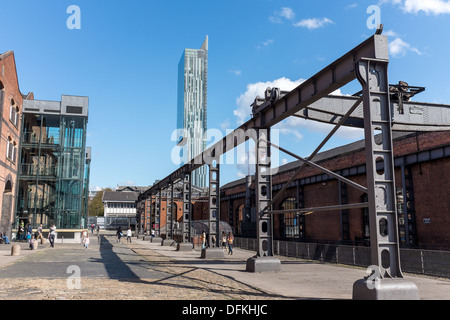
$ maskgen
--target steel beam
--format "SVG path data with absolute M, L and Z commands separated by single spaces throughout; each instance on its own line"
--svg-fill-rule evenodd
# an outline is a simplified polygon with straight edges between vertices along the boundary
M 153 208 L 153 196 L 151 195 L 149 195 L 144 198 L 145 200 L 143 201 L 150 201 L 149 207 L 150 211 L 151 212 L 146 212 L 145 216 L 147 217 L 146 222 L 146 234 L 149 235 L 151 230 L 151 224 Z
M 183 210 L 182 227 L 182 239 L 180 243 L 178 243 L 177 250 L 181 251 L 192 250 L 194 245 L 191 242 L 191 209 L 192 205 L 191 200 L 192 191 L 191 184 L 191 172 L 185 172 L 183 179 L 183 207 L 182 212 Z
M 172 212 L 173 192 L 173 184 L 169 184 L 171 185 L 167 188 L 166 195 L 166 239 L 172 239 L 172 216 L 173 210 Z
M 220 219 L 220 167 L 218 159 L 214 159 L 209 166 L 209 192 L 208 196 L 209 200 L 209 208 L 208 229 L 209 227 L 208 242 L 211 247 L 202 249 L 201 258 L 212 258 L 219 259 L 224 257 L 224 252 L 220 247 L 221 237 L 219 233 Z M 215 240 L 213 246 L 213 240 L 212 242 L 213 236 Z
M 364 208 L 369 207 L 369 203 L 353 203 L 351 204 L 345 204 L 330 206 L 314 207 L 295 209 L 273 210 L 265 212 L 265 214 L 279 214 L 292 213 L 296 213 L 299 215 L 311 214 L 311 213 L 323 211 L 333 211 L 343 209 L 351 209 Z
M 364 123 L 368 195 L 371 251 L 372 268 L 376 276 L 377 286 L 372 286 L 372 280 L 365 279 L 355 282 L 353 292 L 355 299 L 364 299 L 390 297 L 398 295 L 399 298 L 418 299 L 418 288 L 412 283 L 404 281 L 400 263 L 400 254 L 398 236 L 398 226 L 395 183 L 392 130 L 392 122 L 388 75 L 388 59 L 371 59 L 361 58 L 356 64 L 355 68 L 357 77 L 363 88 L 363 97 Z M 376 162 L 384 163 L 383 170 L 377 170 Z M 374 139 L 378 131 L 381 136 L 381 141 Z M 392 279 L 396 279 L 395 285 L 392 285 Z
M 272 200 L 271 152 L 270 147 L 270 129 L 257 129 L 257 140 L 255 141 L 256 155 L 255 190 L 256 196 L 257 224 L 257 252 L 255 256 L 247 260 L 246 270 L 250 272 L 256 272 L 281 271 L 281 262 L 273 256 L 273 235 L 272 216 L 263 211 Z
M 291 152 L 286 149 L 279 146 L 273 143 L 267 142 L 268 143 L 273 147 L 278 149 L 283 152 L 299 160 L 303 163 L 319 170 L 355 188 L 365 193 L 367 192 L 367 188 L 340 175 L 317 164 L 313 162 L 303 158 Z
M 399 103 L 391 101 L 390 106 L 392 119 L 391 122 L 393 131 L 443 131 L 450 130 L 450 105 L 444 105 L 416 102 L 402 102 L 402 108 L 400 108 Z M 359 98 L 354 96 L 341 96 L 329 95 L 303 109 L 293 115 L 302 118 L 330 124 L 336 124 L 348 111 Z M 358 128 L 364 128 L 364 119 L 363 106 L 361 103 L 343 125 Z

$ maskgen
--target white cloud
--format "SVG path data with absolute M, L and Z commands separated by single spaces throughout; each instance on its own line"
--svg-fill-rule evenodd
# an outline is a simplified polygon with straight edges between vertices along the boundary
M 383 35 L 390 37 L 398 37 L 398 35 L 395 31 L 391 30 L 385 30 L 387 31 L 383 31 Z
M 412 46 L 408 43 L 402 40 L 402 39 L 398 37 L 391 41 L 389 43 L 389 51 L 391 55 L 395 58 L 404 57 L 407 53 L 408 52 L 413 52 L 419 55 L 423 54 L 416 48 Z
M 289 20 L 294 18 L 295 17 L 295 13 L 294 12 L 291 8 L 287 7 L 282 7 L 281 12 L 280 10 L 279 15 Z
M 416 14 L 422 11 L 428 15 L 433 14 L 433 15 L 446 14 L 450 14 L 450 1 L 438 0 L 382 0 L 381 4 L 388 2 L 390 2 L 396 5 L 400 5 L 402 10 L 407 13 L 412 13 Z
M 417 13 L 423 10 L 427 14 L 432 14 L 437 15 L 442 14 L 446 14 L 450 13 L 450 1 L 434 0 L 425 0 L 427 1 L 419 0 L 406 0 L 404 4 L 404 11 L 411 13 Z
M 296 27 L 304 27 L 310 30 L 311 30 L 323 27 L 329 24 L 333 24 L 334 22 L 328 18 L 325 17 L 320 19 L 318 18 L 305 19 L 293 24 Z
M 272 39 L 267 39 L 267 40 L 263 42 L 259 45 L 258 46 L 257 48 L 259 49 L 263 47 L 266 47 L 274 43 L 274 40 Z
M 224 131 L 226 131 L 227 128 L 228 130 L 231 126 L 231 123 L 229 118 L 225 119 L 220 125 L 221 129 Z
M 295 14 L 293 10 L 291 8 L 287 7 L 282 7 L 280 11 L 276 11 L 273 15 L 269 17 L 269 21 L 273 22 L 274 23 L 283 23 L 283 18 L 288 20 L 292 20 L 295 16 Z
M 230 69 L 229 72 L 234 74 L 238 76 L 242 75 L 242 71 L 239 69 Z
M 354 3 L 352 4 L 351 4 L 345 7 L 345 9 L 352 9 L 358 7 L 358 3 Z
M 273 81 L 261 82 L 254 83 L 247 85 L 247 89 L 245 93 L 241 94 L 236 100 L 237 108 L 233 112 L 237 119 L 237 124 L 240 125 L 249 119 L 251 114 L 251 105 L 254 101 L 257 96 L 263 97 L 265 90 L 269 87 L 273 88 L 274 87 L 279 88 L 284 91 L 288 91 L 292 90 L 299 85 L 305 80 L 301 79 L 294 81 L 284 77 Z

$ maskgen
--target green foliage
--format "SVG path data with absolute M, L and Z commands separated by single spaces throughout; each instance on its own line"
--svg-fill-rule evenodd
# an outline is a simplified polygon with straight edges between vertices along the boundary
M 110 188 L 105 188 L 100 191 L 98 191 L 95 197 L 90 201 L 89 200 L 88 209 L 88 215 L 91 216 L 104 216 L 104 209 L 102 201 L 104 191 L 112 191 L 112 189 Z

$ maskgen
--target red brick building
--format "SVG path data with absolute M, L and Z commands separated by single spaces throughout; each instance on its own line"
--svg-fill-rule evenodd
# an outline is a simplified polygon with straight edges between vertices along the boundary
M 0 218 L 0 232 L 3 232 L 10 236 L 11 230 L 11 226 L 14 222 L 14 208 L 19 159 L 20 131 L 23 99 L 34 100 L 33 93 L 24 95 L 20 92 L 14 54 L 11 50 L 0 55 L 0 112 L 1 116 L 0 127 L 0 132 L 1 136 L 0 143 L 0 189 L 1 193 L 0 200 L 1 213 Z
M 167 194 L 164 189 L 161 195 L 160 226 L 155 221 L 156 196 L 149 198 L 140 197 L 137 202 L 137 218 L 139 226 L 139 232 L 145 233 L 152 229 L 160 229 L 164 238 L 166 233 L 168 205 L 167 200 Z M 207 192 L 201 188 L 193 187 L 193 191 L 191 203 L 192 203 L 192 220 L 203 220 L 208 219 L 209 212 L 208 211 L 208 203 Z M 174 215 L 174 225 L 177 221 L 180 225 L 182 223 L 183 215 L 182 207 L 183 205 L 181 193 L 182 189 L 181 185 L 175 185 L 174 190 Z
M 436 248 L 450 246 L 450 164 L 450 132 L 430 132 L 428 133 L 394 133 L 394 154 L 396 170 L 396 183 L 399 231 L 400 246 L 424 246 Z M 369 221 L 367 209 L 352 209 L 321 212 L 316 212 L 302 216 L 297 216 L 292 213 L 273 215 L 274 239 L 299 241 L 316 241 L 361 244 L 368 244 L 369 234 Z M 365 194 L 311 167 L 305 167 L 279 200 L 274 203 L 273 209 L 278 210 L 336 205 L 340 204 L 366 202 Z M 255 237 L 256 231 L 254 205 L 254 186 L 252 182 L 249 191 L 246 187 L 246 178 L 221 186 L 221 220 L 227 222 L 234 227 L 236 234 L 246 237 Z M 364 140 L 318 154 L 314 160 L 318 164 L 364 186 L 366 185 Z M 281 167 L 277 174 L 273 176 L 272 183 L 274 197 L 299 166 L 300 162 L 293 162 Z

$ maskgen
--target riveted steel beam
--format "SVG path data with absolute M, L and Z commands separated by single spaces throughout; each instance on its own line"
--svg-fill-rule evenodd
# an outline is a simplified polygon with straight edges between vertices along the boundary
M 392 123 L 388 76 L 388 61 L 373 59 L 361 59 L 356 66 L 358 79 L 363 88 L 363 94 L 364 122 L 367 176 L 369 208 L 371 251 L 372 264 L 380 267 L 380 277 L 399 278 L 403 277 L 400 266 L 400 255 L 399 251 L 396 203 L 394 162 L 393 157 Z M 383 170 L 377 170 L 376 162 L 384 163 Z M 374 139 L 378 131 L 381 136 L 381 141 Z
M 191 186 L 192 188 L 191 181 L 191 172 L 185 172 L 182 181 L 183 185 L 183 189 L 182 193 L 183 197 L 183 206 L 182 210 L 183 214 L 182 221 L 182 237 L 181 241 L 178 245 L 177 249 L 182 251 L 185 250 L 190 250 L 194 248 L 191 242 L 191 218 L 192 212 L 191 208 L 192 206 L 191 199 L 192 191 Z
M 403 101 L 401 109 L 399 102 L 391 101 L 390 106 L 392 119 L 391 120 L 392 126 L 391 130 L 396 131 L 443 131 L 450 130 L 450 106 L 446 105 L 417 102 Z M 329 95 L 303 109 L 293 115 L 305 119 L 317 121 L 330 124 L 336 124 L 348 111 L 359 98 L 354 96 L 339 96 Z M 358 128 L 364 128 L 364 121 L 363 106 L 362 102 L 352 113 L 343 125 Z

